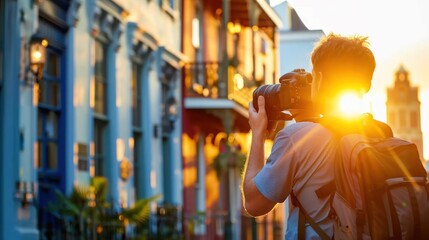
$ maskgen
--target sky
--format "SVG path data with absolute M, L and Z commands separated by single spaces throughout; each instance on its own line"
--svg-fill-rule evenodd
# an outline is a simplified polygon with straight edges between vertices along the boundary
M 411 86 L 419 86 L 419 98 L 421 103 L 422 125 L 424 148 L 424 157 L 429 160 L 429 1 L 424 0 L 324 0 L 287 0 L 297 12 L 304 24 L 310 29 L 322 29 L 326 34 L 332 32 L 345 35 L 359 35 L 368 36 L 370 44 L 376 58 L 377 66 L 373 76 L 372 87 L 367 97 L 371 103 L 371 107 L 375 118 L 384 121 L 386 120 L 386 111 L 385 107 L 387 87 L 392 87 L 394 82 L 394 74 L 402 64 L 408 70 Z M 272 7 L 285 0 L 270 0 Z

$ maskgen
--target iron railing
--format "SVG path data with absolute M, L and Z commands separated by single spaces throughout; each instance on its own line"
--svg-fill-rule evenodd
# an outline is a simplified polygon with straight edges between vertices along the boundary
M 101 222 L 96 221 L 89 217 L 85 218 L 81 217 L 57 216 L 50 214 L 45 214 L 47 218 L 43 225 L 39 225 L 40 240 L 94 240 L 98 239 L 115 240 L 119 240 L 132 239 L 127 237 L 127 232 L 131 237 L 135 235 L 131 232 L 127 231 L 127 227 L 123 221 L 119 221 L 112 218 L 119 216 L 115 214 L 107 217 Z
M 151 213 L 145 223 L 137 225 L 128 223 L 122 216 L 120 211 L 108 211 L 103 212 L 103 220 L 97 220 L 89 216 L 73 217 L 48 213 L 43 213 L 44 217 L 43 224 L 39 224 L 40 240 L 136 240 L 138 239 L 153 240 L 163 239 L 168 240 L 178 240 L 183 239 L 182 226 L 182 219 L 180 209 L 175 207 L 161 205 L 157 209 L 157 213 Z
M 185 87 L 186 89 L 185 96 L 190 98 L 195 97 L 218 99 L 224 98 L 232 100 L 247 108 L 248 104 L 252 99 L 253 90 L 257 87 L 259 83 L 251 79 L 247 78 L 242 74 L 237 71 L 237 69 L 231 66 L 228 67 L 228 78 L 226 81 L 222 81 L 223 71 L 219 62 L 198 62 L 194 63 L 189 63 L 185 65 L 184 70 Z
M 210 213 L 181 213 L 179 208 L 176 212 L 161 212 L 159 206 L 157 212 L 150 215 L 145 224 L 138 226 L 119 221 L 113 218 L 118 216 L 117 213 L 112 212 L 110 218 L 108 213 L 102 222 L 96 222 L 89 218 L 74 218 L 63 216 L 57 216 L 50 214 L 44 226 L 39 226 L 40 236 L 40 240 L 135 240 L 139 239 L 152 240 L 183 240 L 192 239 L 221 240 L 225 239 L 226 231 L 227 212 L 221 211 Z M 283 239 L 282 229 L 283 223 L 264 218 L 255 219 L 243 216 L 240 221 L 239 228 L 241 239 L 245 240 L 257 239 L 272 240 Z

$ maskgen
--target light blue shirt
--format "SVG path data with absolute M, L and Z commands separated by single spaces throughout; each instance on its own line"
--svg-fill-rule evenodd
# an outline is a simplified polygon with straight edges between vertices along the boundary
M 274 202 L 283 203 L 292 191 L 293 191 L 302 205 L 308 213 L 331 238 L 333 234 L 333 222 L 329 217 L 330 207 L 329 198 L 321 199 L 318 198 L 315 191 L 326 184 L 334 180 L 334 162 L 336 150 L 336 144 L 331 133 L 319 124 L 308 122 L 301 122 L 292 124 L 286 127 L 277 134 L 271 153 L 264 167 L 255 177 L 255 184 L 259 191 L 267 198 Z M 286 239 L 297 239 L 298 225 L 298 209 L 291 204 L 289 206 L 290 211 L 287 222 Z M 306 223 L 306 239 L 320 239 L 317 233 Z

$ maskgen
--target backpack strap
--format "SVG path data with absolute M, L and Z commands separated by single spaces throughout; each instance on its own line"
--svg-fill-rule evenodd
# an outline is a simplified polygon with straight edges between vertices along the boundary
M 290 195 L 291 197 L 292 203 L 299 208 L 298 225 L 298 240 L 304 240 L 305 238 L 305 223 L 308 222 L 313 229 L 319 236 L 322 240 L 330 240 L 330 238 L 326 232 L 316 223 L 312 217 L 310 217 L 297 198 L 293 191 L 292 191 Z
M 391 217 L 392 217 L 393 235 L 392 239 L 398 239 L 398 240 L 402 238 L 400 222 L 399 223 L 399 218 L 398 216 L 395 208 L 394 205 L 391 192 L 389 190 L 387 193 L 390 210 Z
M 416 239 L 420 239 L 421 232 L 420 225 L 421 227 L 420 221 L 420 217 L 418 205 L 415 191 L 414 190 L 412 185 L 407 185 L 407 189 L 409 193 L 410 197 L 410 200 L 413 214 L 413 218 L 414 222 L 413 221 L 414 227 L 414 238 Z

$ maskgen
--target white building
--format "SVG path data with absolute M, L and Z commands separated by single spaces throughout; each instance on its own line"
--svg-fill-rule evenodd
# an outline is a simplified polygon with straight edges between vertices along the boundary
M 299 17 L 298 13 L 285 1 L 274 8 L 282 20 L 283 24 L 283 27 L 279 29 L 279 45 L 280 57 L 279 61 L 280 75 L 284 74 L 298 68 L 302 68 L 307 71 L 311 71 L 311 67 L 310 56 L 313 49 L 314 45 L 324 34 L 322 30 L 308 30 Z

